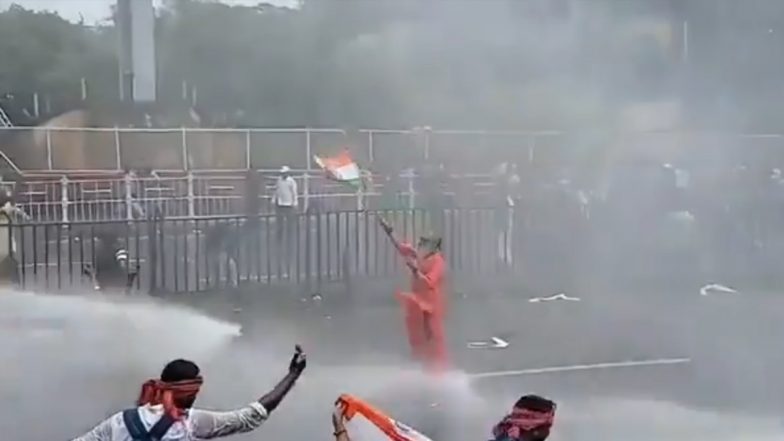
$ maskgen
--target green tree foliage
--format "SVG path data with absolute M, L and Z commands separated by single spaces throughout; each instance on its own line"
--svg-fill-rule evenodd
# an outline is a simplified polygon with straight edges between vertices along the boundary
M 156 36 L 160 101 L 169 107 L 183 106 L 183 82 L 194 92 L 199 109 L 226 123 L 251 126 L 345 126 L 408 127 L 425 124 L 441 127 L 541 129 L 608 126 L 618 108 L 632 101 L 690 95 L 681 89 L 734 90 L 734 82 L 750 83 L 741 70 L 722 69 L 733 56 L 710 48 L 712 28 L 704 23 L 705 11 L 730 0 L 697 0 L 645 2 L 641 0 L 574 2 L 551 0 L 435 1 L 407 0 L 301 0 L 299 7 L 291 10 L 262 3 L 255 7 L 231 6 L 212 1 L 166 0 L 158 13 Z M 51 14 L 30 12 L 16 6 L 0 15 L 0 91 L 18 94 L 45 93 L 61 100 L 78 95 L 80 77 L 87 77 L 91 99 L 109 103 L 117 99 L 116 42 L 112 26 L 94 28 L 71 23 Z M 684 72 L 701 78 L 687 82 L 682 76 L 678 31 L 684 18 L 694 21 L 693 58 L 697 64 Z M 728 47 L 736 48 L 756 74 L 763 74 L 765 61 L 739 43 L 757 27 L 746 17 Z M 766 22 L 764 35 L 757 40 L 773 42 L 784 30 Z M 769 76 L 755 84 L 780 84 L 781 75 Z M 668 24 L 674 35 L 661 37 Z M 769 9 L 760 8 L 760 14 L 774 15 Z
M 0 79 L 0 94 L 11 94 L 15 104 L 28 108 L 32 105 L 31 96 L 36 92 L 60 103 L 77 104 L 81 94 L 81 78 L 85 78 L 90 86 L 103 93 L 115 87 L 116 77 L 116 63 L 111 29 L 93 28 L 71 23 L 52 13 L 28 11 L 17 5 L 12 5 L 8 10 L 0 14 Z

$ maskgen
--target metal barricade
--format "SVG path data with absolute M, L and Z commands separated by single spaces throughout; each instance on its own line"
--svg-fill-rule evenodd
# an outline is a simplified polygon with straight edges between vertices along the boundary
M 491 273 L 499 269 L 492 210 L 486 209 L 445 210 L 439 217 L 432 211 L 419 210 L 347 211 L 312 214 L 282 214 L 253 216 L 168 219 L 156 218 L 126 222 L 120 221 L 23 224 L 11 225 L 10 232 L 13 242 L 13 257 L 18 266 L 18 280 L 24 288 L 45 290 L 92 289 L 93 282 L 86 268 L 111 268 L 112 262 L 97 263 L 96 259 L 115 259 L 114 248 L 107 253 L 105 247 L 122 247 L 129 256 L 126 266 L 115 270 L 121 276 L 138 269 L 138 277 L 133 280 L 135 290 L 155 292 L 188 292 L 218 290 L 248 284 L 304 284 L 315 291 L 322 283 L 344 281 L 348 278 L 384 278 L 400 274 L 402 264 L 390 242 L 377 224 L 381 216 L 394 225 L 400 238 L 414 239 L 423 233 L 438 230 L 445 238 L 446 255 L 456 270 L 474 274 Z M 124 285 L 103 287 L 122 291 Z
M 297 284 L 314 293 L 327 283 L 385 279 L 405 274 L 402 261 L 377 223 L 382 216 L 392 224 L 398 237 L 411 241 L 432 231 L 441 237 L 450 272 L 471 278 L 488 277 L 496 282 L 503 275 L 525 281 L 526 285 L 544 293 L 578 290 L 584 285 L 628 283 L 635 287 L 694 286 L 711 282 L 742 283 L 753 288 L 782 282 L 778 263 L 784 255 L 784 235 L 779 227 L 782 213 L 752 198 L 721 212 L 694 206 L 694 212 L 651 209 L 633 211 L 620 200 L 591 201 L 590 217 L 577 200 L 555 193 L 537 200 L 524 201 L 513 207 L 458 207 L 422 209 L 359 210 L 264 214 L 256 216 L 223 216 L 169 218 L 155 217 L 132 221 L 17 223 L 7 228 L 20 283 L 31 290 L 89 289 L 92 281 L 84 273 L 85 266 L 95 266 L 107 229 L 129 254 L 128 269 L 140 268 L 134 289 L 152 292 L 186 292 L 219 290 L 247 285 Z

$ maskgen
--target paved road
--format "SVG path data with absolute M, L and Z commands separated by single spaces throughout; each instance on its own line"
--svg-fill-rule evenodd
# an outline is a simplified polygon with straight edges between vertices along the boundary
M 651 433 L 638 439 L 661 439 L 662 435 L 679 437 L 690 431 L 701 431 L 723 419 L 736 422 L 737 428 L 716 436 L 742 436 L 734 430 L 783 430 L 773 419 L 784 410 L 784 399 L 779 392 L 784 382 L 778 372 L 784 358 L 777 347 L 784 336 L 784 325 L 778 319 L 784 300 L 770 293 L 749 292 L 733 295 L 703 297 L 695 292 L 665 293 L 573 293 L 581 298 L 580 302 L 531 303 L 513 295 L 486 296 L 478 293 L 456 300 L 448 325 L 454 363 L 462 372 L 475 373 L 687 357 L 691 363 L 663 366 L 595 369 L 578 372 L 505 376 L 473 382 L 471 392 L 489 401 L 487 408 L 499 412 L 520 394 L 533 390 L 556 398 L 569 415 L 564 430 L 573 439 L 595 439 L 581 432 L 594 423 L 584 415 L 595 414 L 601 432 L 615 436 L 644 427 Z M 312 349 L 312 357 L 340 372 L 340 366 L 400 366 L 407 357 L 398 312 L 393 304 L 352 310 L 308 302 L 288 317 L 298 316 L 296 323 L 266 317 L 254 310 L 238 312 L 239 319 L 255 324 L 245 330 L 253 342 L 259 334 L 289 344 L 293 335 Z M 496 350 L 467 349 L 467 341 L 485 340 L 498 335 L 510 343 L 509 348 Z M 390 406 L 412 419 L 421 420 L 421 416 L 391 399 Z M 747 421 L 736 415 L 760 415 L 761 421 Z M 387 380 L 377 379 L 396 390 L 394 374 Z M 401 395 L 414 394 L 409 386 L 400 386 Z M 627 421 L 618 421 L 612 416 L 624 414 Z M 683 420 L 684 415 L 692 415 L 693 422 Z M 658 414 L 663 420 L 652 424 Z M 487 436 L 481 431 L 474 436 Z
M 329 436 L 328 415 L 331 400 L 341 392 L 352 392 L 376 400 L 406 421 L 443 439 L 476 440 L 487 436 L 488 427 L 520 393 L 534 391 L 553 397 L 560 403 L 557 439 L 593 440 L 633 435 L 633 439 L 770 439 L 763 435 L 782 432 L 775 417 L 784 409 L 780 392 L 784 325 L 778 319 L 784 300 L 770 293 L 744 292 L 736 296 L 701 297 L 696 291 L 672 293 L 604 292 L 569 292 L 582 301 L 531 304 L 517 293 L 493 294 L 470 292 L 453 300 L 448 332 L 456 368 L 468 373 L 677 357 L 690 357 L 690 364 L 502 377 L 469 383 L 461 373 L 436 384 L 409 365 L 396 304 L 378 303 L 355 308 L 326 301 L 244 303 L 240 312 L 230 296 L 194 306 L 245 324 L 244 336 L 215 353 L 198 355 L 207 380 L 201 405 L 223 407 L 245 402 L 266 391 L 285 368 L 288 353 L 294 342 L 302 342 L 310 352 L 311 368 L 302 383 L 264 431 L 240 439 L 296 438 Z M 7 381 L 1 389 L 3 399 L 15 402 L 14 410 L 0 416 L 3 434 L 18 434 L 21 426 L 27 435 L 7 438 L 33 441 L 67 437 L 56 430 L 79 431 L 112 410 L 129 405 L 141 380 L 154 374 L 162 360 L 192 353 L 192 349 L 215 337 L 219 325 L 152 305 L 137 309 L 123 304 L 97 308 L 82 302 L 64 300 L 34 307 L 37 315 L 66 310 L 79 325 L 64 333 L 16 332 L 13 346 L 21 352 L 6 355 L 2 368 L 7 375 L 36 376 L 42 389 L 29 389 L 27 381 Z M 469 350 L 466 342 L 496 335 L 511 343 L 505 350 Z M 50 416 L 46 425 L 36 424 L 42 413 Z

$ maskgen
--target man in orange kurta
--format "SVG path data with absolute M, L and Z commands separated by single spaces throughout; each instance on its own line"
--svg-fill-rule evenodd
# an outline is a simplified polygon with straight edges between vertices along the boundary
M 405 261 L 412 274 L 411 292 L 397 294 L 403 305 L 406 328 L 410 346 L 415 359 L 423 363 L 430 370 L 441 371 L 447 368 L 448 361 L 444 323 L 446 309 L 444 287 L 445 261 L 441 252 L 441 238 L 424 236 L 420 238 L 416 248 L 408 244 L 399 242 L 394 236 L 392 227 L 382 219 L 381 225 Z

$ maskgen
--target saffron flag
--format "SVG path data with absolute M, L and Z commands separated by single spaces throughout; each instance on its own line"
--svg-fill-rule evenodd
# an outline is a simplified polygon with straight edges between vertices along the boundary
M 358 415 L 361 417 L 385 437 L 393 441 L 432 441 L 431 439 L 410 427 L 392 418 L 379 409 L 371 405 L 371 404 L 352 395 L 344 394 L 339 397 L 338 403 L 342 406 L 345 418 L 350 422 Z
M 314 156 L 314 160 L 318 166 L 324 170 L 330 178 L 342 182 L 358 187 L 362 187 L 362 179 L 360 169 L 347 150 L 344 150 L 336 156 L 326 157 Z

